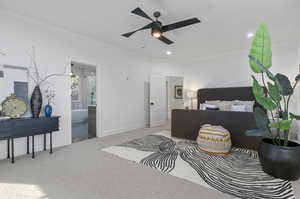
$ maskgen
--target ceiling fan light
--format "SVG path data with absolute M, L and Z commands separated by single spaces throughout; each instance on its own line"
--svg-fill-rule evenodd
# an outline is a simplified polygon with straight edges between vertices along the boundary
M 161 33 L 160 29 L 156 28 L 153 28 L 152 31 L 152 37 L 153 35 L 156 39 L 157 38 L 161 37 L 162 33 Z
M 153 33 L 153 35 L 156 39 L 157 38 L 161 37 L 161 33 L 160 32 L 157 32 Z

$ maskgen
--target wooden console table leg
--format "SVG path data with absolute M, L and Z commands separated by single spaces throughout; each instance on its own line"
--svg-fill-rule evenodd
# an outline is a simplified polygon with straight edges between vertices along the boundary
M 15 161 L 14 160 L 14 138 L 11 138 L 11 142 L 12 152 L 12 157 L 11 162 L 13 165 Z
M 36 158 L 35 157 L 35 153 L 34 144 L 34 136 L 32 136 L 32 159 Z
M 44 151 L 46 151 L 46 132 L 44 135 Z
M 52 147 L 52 132 L 50 132 L 50 154 L 54 153 L 53 152 Z
M 27 136 L 27 154 L 29 154 L 30 153 L 29 148 L 29 136 Z
M 7 141 L 7 159 L 10 159 L 10 138 L 8 138 Z

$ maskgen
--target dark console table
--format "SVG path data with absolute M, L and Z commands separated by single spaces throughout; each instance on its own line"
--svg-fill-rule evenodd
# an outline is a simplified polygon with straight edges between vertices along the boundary
M 32 137 L 32 158 L 35 158 L 34 140 L 34 136 L 39 135 L 44 135 L 44 151 L 46 151 L 46 135 L 50 133 L 50 154 L 52 154 L 52 132 L 59 130 L 59 116 L 53 117 L 27 118 L 0 120 L 0 140 L 7 140 L 7 157 L 9 160 L 11 156 L 11 162 L 14 163 L 14 139 L 23 137 L 27 137 L 27 154 L 29 154 L 29 145 L 30 137 Z

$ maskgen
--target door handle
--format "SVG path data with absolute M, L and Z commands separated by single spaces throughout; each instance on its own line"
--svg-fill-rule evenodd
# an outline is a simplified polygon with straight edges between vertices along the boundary
M 152 106 L 155 104 L 152 102 L 149 104 Z

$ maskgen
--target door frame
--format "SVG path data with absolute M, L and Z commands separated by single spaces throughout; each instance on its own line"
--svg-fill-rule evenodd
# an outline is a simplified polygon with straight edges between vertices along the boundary
M 72 62 L 85 64 L 88 65 L 95 66 L 96 68 L 96 93 L 97 91 L 96 98 L 97 105 L 96 116 L 97 120 L 96 121 L 96 137 L 99 137 L 98 138 L 102 136 L 103 129 L 102 128 L 102 119 L 103 121 L 102 114 L 102 108 L 101 110 L 102 104 L 103 78 L 103 70 L 102 65 L 88 60 L 83 60 L 69 57 L 67 60 L 67 67 L 66 71 L 67 75 L 67 85 L 69 89 L 67 89 L 68 93 L 66 94 L 69 96 L 67 100 L 70 107 L 68 110 L 68 125 L 67 138 L 68 144 L 72 144 L 72 114 L 71 87 L 71 80 L 70 76 L 71 70 L 71 66 Z

